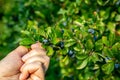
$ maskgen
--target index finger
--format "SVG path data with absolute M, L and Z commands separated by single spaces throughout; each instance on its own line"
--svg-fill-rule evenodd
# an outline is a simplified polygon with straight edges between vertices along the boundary
M 41 56 L 46 55 L 46 51 L 45 51 L 41 49 L 34 49 L 32 50 L 28 53 L 22 57 L 22 59 L 24 62 L 28 59 L 34 56 Z

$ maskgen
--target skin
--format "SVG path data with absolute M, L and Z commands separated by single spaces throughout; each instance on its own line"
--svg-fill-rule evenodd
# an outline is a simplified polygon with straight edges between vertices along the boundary
M 46 51 L 42 48 L 40 43 L 35 43 L 37 44 L 33 44 L 31 47 L 31 50 L 29 50 L 25 47 L 24 46 L 20 46 L 8 54 L 5 58 L 0 61 L 0 80 L 44 80 L 45 78 L 44 79 L 45 75 L 46 70 L 47 71 L 49 64 L 50 58 L 46 55 Z

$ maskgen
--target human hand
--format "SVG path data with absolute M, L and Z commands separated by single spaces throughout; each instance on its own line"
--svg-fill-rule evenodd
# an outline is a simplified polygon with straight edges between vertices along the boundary
M 23 46 L 20 46 L 8 54 L 5 58 L 0 61 L 0 80 L 18 80 L 19 79 L 20 69 L 23 64 L 22 57 L 24 55 L 28 52 L 28 49 L 27 48 Z
M 24 63 L 20 70 L 21 72 L 19 79 L 22 80 L 44 80 L 45 78 L 44 79 L 45 73 L 45 71 L 48 69 L 49 63 L 50 58 L 47 56 L 46 55 L 46 51 L 42 48 L 40 43 L 35 43 L 37 44 L 33 44 L 31 47 L 31 51 L 22 57 L 22 59 Z

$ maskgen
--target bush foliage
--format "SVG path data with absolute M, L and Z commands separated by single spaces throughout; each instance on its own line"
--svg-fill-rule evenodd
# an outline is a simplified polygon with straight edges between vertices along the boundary
M 29 48 L 30 45 L 38 41 L 42 42 L 43 43 L 43 47 L 47 50 L 47 55 L 51 57 L 51 60 L 50 67 L 46 74 L 46 80 L 120 80 L 120 24 L 120 0 L 27 0 L 29 1 L 23 0 L 8 0 L 7 2 L 5 1 L 0 1 L 1 7 L 2 7 L 0 11 L 1 17 L 1 25 L 4 27 L 1 27 L 0 32 L 0 50 L 5 50 L 2 48 L 9 47 L 14 48 L 20 41 L 20 45 L 23 45 Z

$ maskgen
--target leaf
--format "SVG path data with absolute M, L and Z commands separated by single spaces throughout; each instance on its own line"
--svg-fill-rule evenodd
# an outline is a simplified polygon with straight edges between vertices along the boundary
M 64 15 L 67 11 L 61 8 L 58 12 L 58 14 L 63 14 Z
M 68 43 L 65 43 L 65 47 L 69 47 L 75 44 L 77 42 L 72 42 Z
M 54 45 L 60 42 L 60 39 L 59 38 L 53 37 L 52 42 Z
M 65 42 L 65 47 L 69 47 L 75 44 L 76 43 L 74 39 L 70 39 L 66 41 Z
M 23 30 L 21 31 L 22 35 L 26 35 L 29 36 L 30 34 L 30 32 L 26 30 Z
M 79 60 L 83 60 L 89 56 L 85 54 L 76 54 L 76 58 Z
M 108 22 L 107 28 L 109 29 L 111 33 L 114 33 L 115 31 L 115 25 L 116 27 L 115 23 L 111 22 Z
M 102 69 L 105 74 L 109 74 L 112 73 L 113 69 L 114 71 L 114 62 L 110 62 L 105 64 L 102 66 Z
M 100 16 L 104 19 L 108 19 L 109 17 L 110 12 L 110 8 L 105 9 L 107 10 L 101 10 L 100 12 Z
M 47 27 L 46 29 L 48 36 L 51 32 L 52 34 L 52 27 Z
M 81 50 L 80 47 L 76 47 L 75 45 L 74 50 L 76 51 L 80 51 Z
M 93 54 L 92 52 L 91 58 L 94 63 L 97 63 L 95 62 L 99 61 L 99 59 L 98 54 L 94 52 Z
M 95 42 L 95 51 L 99 51 L 103 49 L 103 45 L 102 40 L 97 40 L 99 41 Z
M 102 0 L 97 0 L 97 3 L 102 6 L 104 6 L 111 0 L 104 0 L 106 1 Z
M 39 35 L 44 36 L 42 37 L 47 37 L 46 34 L 45 30 L 42 28 L 40 28 L 39 31 Z
M 104 55 L 112 58 L 113 57 L 114 57 L 112 52 L 109 48 L 105 47 L 104 47 L 103 51 Z
M 109 44 L 109 43 L 106 36 L 102 36 L 102 43 L 106 45 L 107 47 Z
M 82 62 L 82 63 L 77 66 L 77 69 L 82 69 L 86 67 L 88 62 L 88 58 L 87 58 L 83 61 Z
M 44 19 L 45 19 L 45 18 L 44 14 L 39 11 L 35 11 L 35 14 L 39 16 Z
M 114 33 L 110 33 L 108 37 L 109 37 L 109 45 L 112 46 L 115 42 L 115 34 Z
M 85 43 L 86 48 L 90 50 L 91 49 L 94 47 L 93 43 L 91 39 L 89 39 L 88 41 L 87 39 L 86 45 Z
M 48 56 L 52 56 L 54 52 L 53 48 L 50 46 L 48 46 L 47 49 L 47 54 Z
M 112 47 L 112 49 L 111 49 L 114 54 L 118 53 L 119 52 L 120 44 L 118 41 L 117 43 L 115 43 Z
M 36 42 L 29 38 L 24 38 L 20 41 L 20 45 L 26 46 L 30 46 L 32 44 Z
M 117 16 L 116 14 L 115 21 L 120 21 L 120 14 L 118 14 Z

